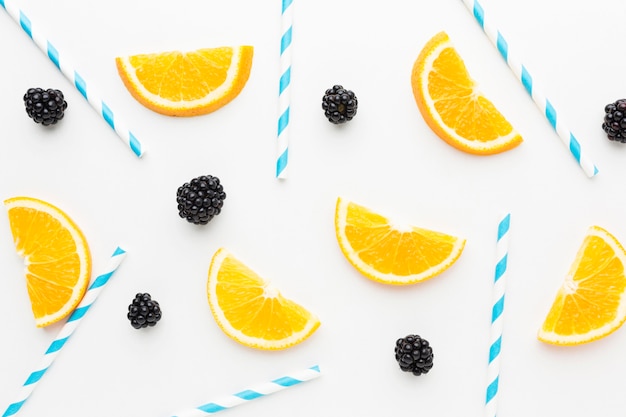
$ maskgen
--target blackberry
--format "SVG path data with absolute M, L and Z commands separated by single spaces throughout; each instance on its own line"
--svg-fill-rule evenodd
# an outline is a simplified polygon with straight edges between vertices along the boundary
M 46 126 L 54 125 L 64 117 L 64 112 L 67 108 L 67 103 L 64 99 L 63 93 L 59 90 L 53 89 L 29 88 L 23 98 L 28 116 L 33 119 L 36 123 L 40 123 Z
M 177 193 L 177 199 L 179 214 L 180 218 L 185 218 L 188 222 L 196 224 L 206 224 L 215 216 L 220 214 L 226 194 L 220 182 L 219 178 L 211 175 L 206 175 L 195 178 L 178 188 Z
M 602 125 L 602 128 L 607 135 L 609 140 L 624 143 L 626 143 L 626 99 L 620 99 L 605 106 L 605 114 L 604 121 Z
M 322 108 L 324 111 L 325 116 L 332 124 L 342 124 L 351 120 L 357 114 L 358 102 L 357 98 L 353 92 L 345 89 L 340 85 L 334 85 L 331 89 L 327 89 L 322 99 Z
M 127 317 L 130 321 L 132 327 L 136 329 L 144 328 L 149 326 L 152 327 L 161 319 L 162 313 L 158 302 L 152 299 L 150 293 L 137 293 L 131 304 L 129 305 Z
M 402 371 L 411 372 L 417 376 L 428 373 L 433 365 L 433 353 L 428 341 L 417 335 L 408 335 L 397 340 L 395 348 L 395 357 Z

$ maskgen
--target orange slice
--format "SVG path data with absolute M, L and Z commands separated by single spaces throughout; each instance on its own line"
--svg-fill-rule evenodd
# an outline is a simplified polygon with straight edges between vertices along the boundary
M 559 345 L 576 345 L 593 341 L 604 337 L 618 329 L 626 320 L 626 277 L 624 269 L 626 262 L 626 253 L 618 240 L 607 231 L 597 226 L 591 226 L 563 283 L 557 294 L 538 335 L 539 340 L 547 343 Z
M 207 285 L 208 300 L 214 317 L 220 328 L 229 336 L 240 343 L 250 347 L 266 350 L 276 350 L 288 348 L 307 339 L 320 325 L 319 319 L 298 304 L 282 296 L 280 292 L 250 269 L 226 250 L 222 248 L 214 254 L 209 270 Z
M 365 207 L 338 197 L 335 214 L 335 227 L 337 239 L 341 250 L 350 263 L 359 271 L 370 279 L 383 283 L 400 285 L 417 283 L 433 277 L 443 272 L 456 262 L 464 249 L 465 239 L 426 229 L 398 223 Z
M 514 148 L 522 142 L 522 138 L 492 103 L 479 90 L 468 72 L 462 59 L 454 48 L 445 32 L 440 32 L 428 41 L 414 63 L 411 78 L 412 88 L 418 108 L 429 127 L 441 138 L 453 147 L 469 153 L 483 155 L 499 153 Z
M 24 258 L 27 288 L 36 325 L 42 327 L 57 322 L 72 312 L 82 299 L 90 279 L 91 271 L 91 260 L 89 248 L 83 234 L 75 223 L 60 209 L 46 202 L 31 197 L 15 197 L 4 201 L 8 214 L 11 229 L 17 253 Z
M 117 57 L 116 62 L 118 72 L 124 84 L 134 98 L 148 108 L 159 113 L 171 116 L 192 116 L 210 113 L 222 107 L 234 99 L 241 91 L 248 80 L 252 64 L 253 46 L 226 46 L 224 47 L 199 49 L 194 51 L 184 52 L 177 51 Z

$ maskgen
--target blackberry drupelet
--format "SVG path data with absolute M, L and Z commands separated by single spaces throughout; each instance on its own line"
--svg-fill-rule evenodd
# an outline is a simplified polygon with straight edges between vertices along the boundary
M 63 93 L 59 90 L 53 89 L 29 88 L 23 98 L 27 113 L 36 123 L 40 123 L 46 126 L 54 125 L 64 117 L 64 112 L 67 107 L 67 103 L 64 99 Z
M 327 89 L 322 99 L 322 108 L 324 111 L 325 116 L 332 124 L 342 124 L 351 120 L 357 114 L 358 102 L 357 98 L 353 92 L 345 89 L 340 85 L 334 85 L 331 89 Z
M 158 302 L 152 299 L 150 293 L 137 293 L 131 304 L 129 306 L 127 316 L 133 328 L 137 329 L 154 326 L 162 318 L 162 313 Z
M 397 340 L 395 348 L 395 357 L 402 371 L 411 372 L 417 376 L 428 373 L 433 365 L 433 353 L 428 341 L 417 335 L 408 335 Z
M 195 224 L 206 224 L 215 216 L 220 214 L 226 194 L 220 182 L 219 178 L 211 175 L 205 175 L 195 178 L 178 188 L 177 193 L 177 199 L 179 214 L 180 218 L 185 218 L 189 222 Z
M 602 125 L 602 128 L 607 135 L 609 140 L 624 143 L 626 143 L 626 99 L 620 99 L 612 103 L 610 103 L 605 106 L 605 114 L 604 121 Z

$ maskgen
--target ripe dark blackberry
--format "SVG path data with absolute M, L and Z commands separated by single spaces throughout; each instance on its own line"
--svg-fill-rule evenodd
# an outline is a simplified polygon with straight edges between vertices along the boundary
M 609 140 L 624 143 L 626 143 L 626 99 L 620 99 L 605 106 L 605 114 L 604 121 L 602 125 L 602 128 L 607 135 Z
M 417 376 L 428 373 L 433 365 L 433 353 L 428 341 L 417 335 L 408 335 L 397 340 L 395 348 L 395 357 L 402 371 L 411 372 Z
M 127 317 L 130 321 L 133 328 L 137 329 L 154 326 L 162 318 L 162 313 L 158 302 L 151 299 L 151 295 L 148 293 L 137 293 L 131 304 L 129 305 Z
M 206 224 L 215 216 L 220 214 L 226 194 L 220 182 L 219 178 L 211 175 L 206 175 L 195 178 L 178 188 L 177 193 L 177 199 L 179 214 L 181 218 L 185 218 L 189 222 L 196 224 Z
M 41 88 L 29 88 L 23 98 L 27 113 L 36 123 L 40 123 L 46 126 L 54 125 L 64 117 L 64 112 L 67 107 L 67 103 L 64 99 L 63 93 L 60 90 L 50 89 L 45 90 Z
M 331 89 L 327 89 L 322 99 L 322 108 L 324 111 L 325 116 L 332 124 L 342 124 L 351 120 L 357 114 L 358 102 L 357 98 L 353 92 L 345 89 L 340 85 L 334 85 Z

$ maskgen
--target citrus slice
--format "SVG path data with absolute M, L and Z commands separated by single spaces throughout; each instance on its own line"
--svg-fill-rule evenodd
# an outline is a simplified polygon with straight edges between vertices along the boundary
M 615 237 L 601 227 L 591 226 L 588 231 L 572 265 L 538 333 L 539 340 L 547 343 L 559 345 L 576 345 L 593 341 L 606 336 L 619 328 L 626 320 L 626 277 L 624 269 L 626 262 L 626 253 Z
M 337 239 L 341 250 L 350 263 L 359 271 L 370 279 L 383 283 L 400 285 L 417 283 L 433 277 L 443 272 L 456 262 L 464 249 L 465 239 L 426 229 L 394 222 L 386 217 L 367 208 L 339 197 L 337 201 L 335 215 L 335 227 Z
M 220 328 L 230 337 L 246 346 L 266 350 L 276 350 L 288 348 L 307 339 L 320 325 L 319 319 L 298 304 L 282 296 L 280 292 L 250 269 L 226 250 L 221 248 L 213 256 L 209 270 L 207 285 L 208 300 L 213 315 Z
M 483 155 L 499 153 L 513 148 L 522 142 L 522 138 L 502 114 L 498 110 L 479 90 L 470 76 L 462 59 L 457 52 L 445 32 L 440 32 L 428 41 L 419 54 L 412 69 L 411 83 L 417 105 L 428 126 L 442 139 L 455 148 L 469 153 Z
M 253 46 L 225 46 L 216 48 L 206 48 L 188 52 L 175 51 L 149 54 L 141 54 L 115 58 L 118 72 L 124 84 L 134 98 L 148 108 L 159 113 L 171 116 L 192 116 L 210 113 L 226 105 L 240 93 L 248 80 L 252 64 Z
M 26 282 L 36 325 L 42 327 L 57 322 L 72 312 L 82 299 L 90 279 L 91 271 L 91 260 L 89 248 L 83 234 L 75 223 L 60 209 L 44 201 L 28 197 L 17 197 L 4 200 L 17 253 L 24 258 Z

